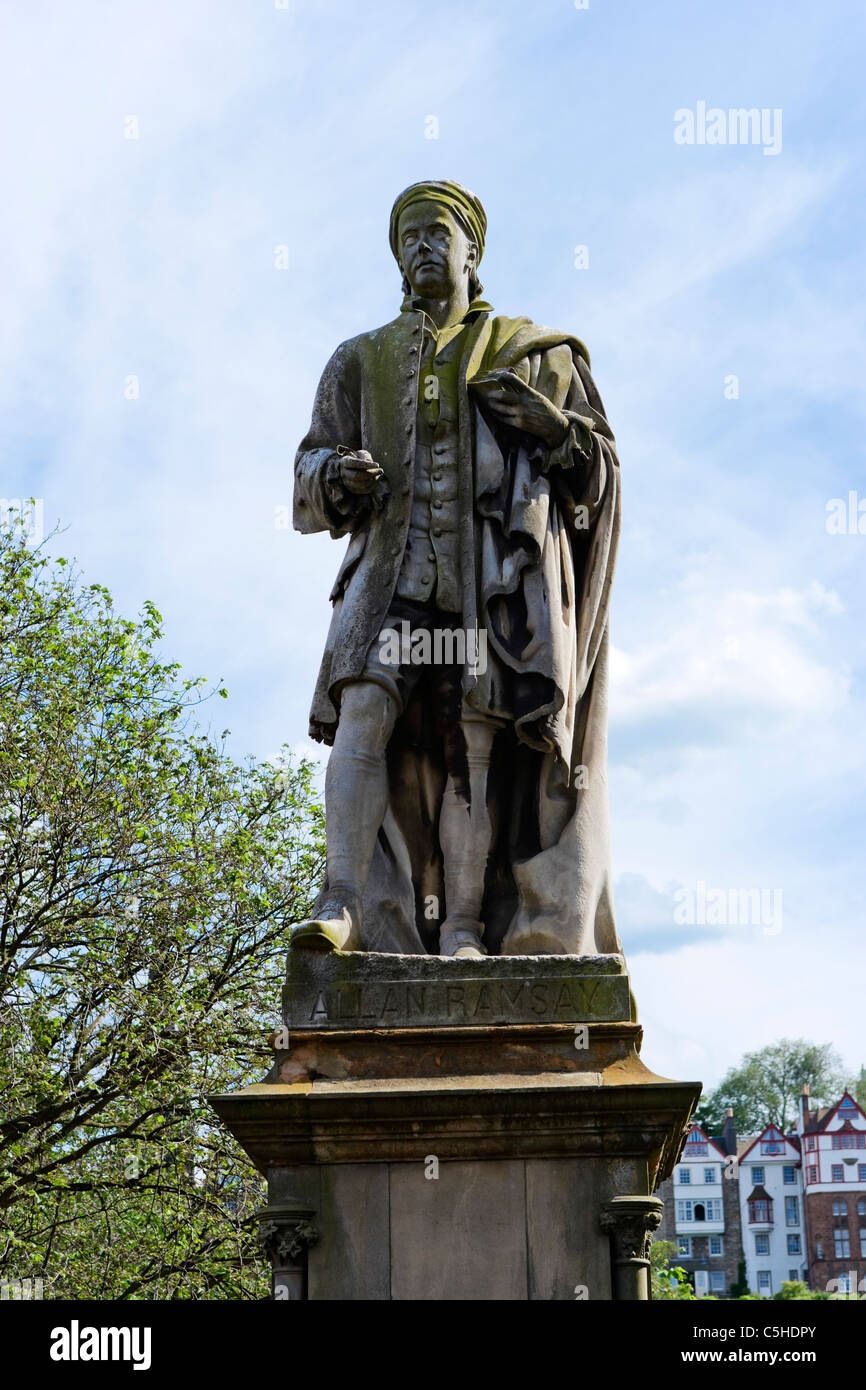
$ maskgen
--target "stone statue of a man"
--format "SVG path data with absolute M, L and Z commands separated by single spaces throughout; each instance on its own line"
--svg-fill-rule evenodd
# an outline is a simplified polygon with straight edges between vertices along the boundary
M 340 345 L 321 376 L 311 424 L 295 458 L 294 528 L 351 538 L 331 594 L 333 616 L 312 708 L 311 736 L 333 745 L 326 776 L 327 877 L 312 917 L 293 931 L 292 947 L 453 955 L 619 952 L 610 881 L 606 746 L 609 600 L 620 524 L 620 483 L 614 440 L 580 340 L 521 318 L 496 317 L 477 280 L 488 220 L 477 196 L 452 181 L 415 183 L 397 198 L 390 216 L 390 243 L 403 275 L 404 300 L 397 319 Z

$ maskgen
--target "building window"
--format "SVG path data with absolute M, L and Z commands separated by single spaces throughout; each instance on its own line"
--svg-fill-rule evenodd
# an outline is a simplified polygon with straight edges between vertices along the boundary
M 769 1255 L 770 1251 L 770 1238 L 768 1234 L 755 1234 L 755 1251 L 756 1255 Z
M 694 1141 L 690 1141 L 685 1145 L 684 1156 L 688 1158 L 695 1157 L 705 1157 L 708 1151 L 706 1142 L 698 1140 Z
M 796 1269 L 789 1269 L 788 1274 L 788 1278 L 789 1282 L 799 1282 L 799 1271 Z
M 835 1258 L 850 1258 L 850 1238 L 848 1226 L 848 1208 L 847 1201 L 833 1201 L 832 1206 L 834 1248 Z
M 693 1203 L 689 1200 L 678 1200 L 676 1203 L 676 1219 L 677 1223 L 690 1222 L 694 1220 L 693 1209 Z
M 722 1221 L 722 1203 L 721 1199 L 709 1199 L 706 1203 L 707 1221 Z
M 866 1182 L 866 1164 L 858 1164 L 858 1182 Z
M 851 1285 L 850 1272 L 844 1272 L 839 1274 L 838 1278 L 837 1289 L 840 1294 L 849 1294 L 852 1292 Z
M 772 1218 L 770 1210 L 771 1204 L 767 1199 L 757 1198 L 749 1201 L 748 1205 L 749 1209 L 749 1224 L 769 1224 Z
M 717 1293 L 723 1293 L 725 1289 L 725 1276 L 723 1271 L 712 1271 L 710 1275 L 710 1287 L 712 1292 Z
M 858 1141 L 860 1137 L 853 1133 L 844 1133 L 842 1134 L 834 1134 L 832 1137 L 832 1148 L 836 1150 L 841 1149 L 851 1149 L 862 1146 Z
M 866 1258 L 866 1228 L 861 1227 L 859 1232 L 860 1254 L 861 1259 Z
M 680 1236 L 677 1240 L 677 1251 L 678 1255 L 690 1258 L 692 1251 L 692 1242 L 690 1237 Z
M 790 1186 L 796 1182 L 796 1171 L 794 1166 L 783 1166 L 783 1183 Z
M 762 1154 L 771 1155 L 779 1154 L 784 1152 L 784 1148 L 783 1144 L 777 1141 L 763 1141 L 761 1145 L 761 1150 Z
M 798 1200 L 797 1196 L 785 1196 L 785 1218 L 787 1226 L 799 1226 Z
M 755 1166 L 751 1168 L 751 1179 L 754 1186 L 761 1186 L 764 1184 L 765 1176 L 765 1171 L 763 1166 Z
M 710 1256 L 719 1256 L 723 1255 L 723 1241 L 721 1236 L 709 1236 L 709 1252 Z
M 831 1165 L 831 1178 L 832 1182 L 844 1182 L 844 1166 L 840 1164 L 841 1165 Z
M 787 1234 L 787 1254 L 799 1256 L 801 1253 L 800 1234 Z
M 866 1200 L 858 1200 L 857 1208 L 858 1216 L 862 1218 L 866 1218 Z
M 843 1149 L 861 1149 L 866 1147 L 866 1135 L 859 1133 L 843 1133 L 832 1135 L 832 1147 L 834 1150 Z
M 818 1179 L 818 1170 L 816 1165 L 809 1165 L 807 1171 L 807 1181 L 810 1183 L 817 1183 Z
M 823 1260 L 824 1257 L 823 1252 L 823 1246 L 822 1242 L 819 1238 L 816 1242 L 816 1260 Z
M 713 1167 L 704 1168 L 704 1183 L 709 1185 L 717 1183 L 717 1170 Z
M 806 1137 L 806 1148 L 810 1151 L 815 1149 L 816 1143 L 815 1136 L 811 1135 Z
M 758 1271 L 758 1291 L 762 1296 L 769 1295 L 772 1291 L 771 1271 Z
M 690 1184 L 691 1180 L 691 1173 L 689 1169 L 682 1167 L 678 1169 L 678 1180 L 680 1184 Z

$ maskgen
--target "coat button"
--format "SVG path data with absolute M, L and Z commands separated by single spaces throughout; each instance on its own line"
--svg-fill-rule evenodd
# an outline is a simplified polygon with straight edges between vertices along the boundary
M 432 504 L 434 509 L 441 509 L 443 504 L 441 500 L 434 500 Z
M 442 528 L 437 526 L 433 528 L 433 535 L 437 537 L 442 536 Z
M 443 475 L 441 471 L 437 471 L 432 474 L 432 479 L 437 482 L 442 480 Z
M 414 424 L 408 424 L 405 431 L 407 435 L 411 435 L 414 428 Z
M 410 494 L 410 488 L 408 485 L 403 487 L 402 494 L 404 497 L 408 497 Z

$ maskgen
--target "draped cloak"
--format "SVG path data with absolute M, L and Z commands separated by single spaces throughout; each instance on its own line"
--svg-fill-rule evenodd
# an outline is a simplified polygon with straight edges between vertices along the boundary
M 493 748 L 487 791 L 494 831 L 481 913 L 490 954 L 620 953 L 611 885 L 607 772 L 608 639 L 610 593 L 620 527 L 620 484 L 615 442 L 590 373 L 588 351 L 578 339 L 519 318 L 493 317 L 489 304 L 474 302 L 462 337 L 458 389 L 458 457 L 464 628 L 487 628 L 487 670 L 463 673 L 463 695 L 470 707 L 503 721 Z M 338 346 L 320 379 L 310 428 L 295 459 L 294 526 L 303 533 L 325 530 L 351 538 L 330 597 L 334 610 L 311 709 L 310 736 L 332 744 L 337 724 L 340 683 L 361 676 L 368 650 L 377 642 L 395 589 L 409 529 L 423 316 L 408 299 L 397 320 Z M 423 681 L 395 725 L 388 749 L 389 802 L 364 896 L 363 949 L 414 954 L 437 951 L 439 921 L 447 914 L 437 823 L 446 773 L 441 733 L 437 733 Z M 469 389 L 473 378 L 498 368 L 511 368 L 569 416 L 569 435 L 554 449 L 497 422 Z M 367 450 L 384 471 L 389 496 L 379 509 L 365 497 L 336 500 L 329 473 L 338 445 Z

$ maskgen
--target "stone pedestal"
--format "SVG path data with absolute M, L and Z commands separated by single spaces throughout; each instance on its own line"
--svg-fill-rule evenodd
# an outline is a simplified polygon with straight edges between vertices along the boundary
M 640 1036 L 622 957 L 497 957 L 479 960 L 361 953 L 329 954 L 291 952 L 274 1067 L 265 1082 L 210 1102 L 268 1181 L 268 1206 L 262 1214 L 263 1240 L 274 1270 L 274 1297 L 319 1300 L 637 1300 L 648 1298 L 648 1246 L 662 1206 L 651 1194 L 676 1162 L 701 1085 L 656 1077 L 639 1060 Z

